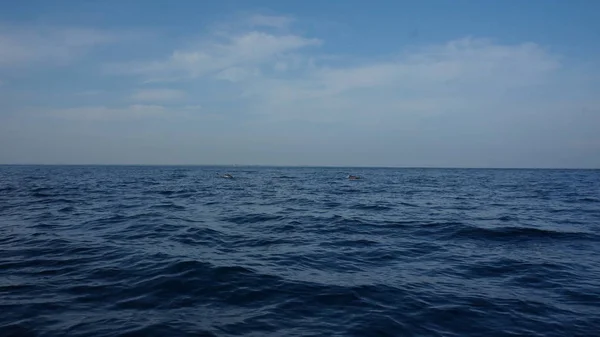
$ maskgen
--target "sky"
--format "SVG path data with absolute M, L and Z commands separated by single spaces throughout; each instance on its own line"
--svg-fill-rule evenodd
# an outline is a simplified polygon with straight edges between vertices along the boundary
M 83 0 L 26 0 L 0 2 L 0 164 L 283 165 L 332 166 L 572 168 L 600 168 L 600 40 L 599 1 L 593 0 L 497 0 L 360 1 L 356 0 L 303 1 Z

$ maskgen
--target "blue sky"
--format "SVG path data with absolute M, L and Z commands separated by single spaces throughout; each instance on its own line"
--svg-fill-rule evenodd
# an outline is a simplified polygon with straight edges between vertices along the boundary
M 0 3 L 0 163 L 81 164 L 227 164 L 474 167 L 571 167 L 600 168 L 600 23 L 597 19 L 599 1 L 323 1 L 56 1 L 16 1 Z

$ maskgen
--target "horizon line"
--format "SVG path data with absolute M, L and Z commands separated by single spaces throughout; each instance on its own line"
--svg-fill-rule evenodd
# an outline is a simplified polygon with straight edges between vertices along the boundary
M 319 165 L 265 164 L 126 164 L 122 163 L 118 164 L 103 164 L 83 163 L 79 164 L 39 163 L 0 163 L 0 166 L 86 166 L 91 167 L 95 166 L 106 167 L 110 166 L 117 167 L 195 167 L 262 167 L 285 168 L 340 168 L 363 169 L 476 169 L 505 170 L 600 170 L 600 167 L 593 168 L 593 167 L 517 167 L 505 166 L 507 167 L 488 167 L 482 166 L 478 167 L 458 166 L 372 166 L 350 165 Z

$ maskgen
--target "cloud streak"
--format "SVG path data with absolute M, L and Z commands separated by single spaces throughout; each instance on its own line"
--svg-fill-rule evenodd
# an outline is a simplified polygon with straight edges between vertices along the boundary
M 251 31 L 236 35 L 222 34 L 202 41 L 199 48 L 184 50 L 174 50 L 168 58 L 160 60 L 111 65 L 108 69 L 113 72 L 138 75 L 148 78 L 161 78 L 170 79 L 174 78 L 193 79 L 221 72 L 225 72 L 265 64 L 294 51 L 307 47 L 320 45 L 323 41 L 313 38 L 306 38 L 295 35 L 277 35 L 260 31 Z M 219 77 L 228 80 L 231 76 Z
M 110 44 L 128 38 L 128 34 L 117 34 L 100 30 L 74 27 L 36 27 L 0 25 L 0 68 L 39 65 L 65 65 L 91 51 L 95 47 Z
M 162 105 L 155 105 L 135 104 L 130 106 L 121 107 L 91 106 L 51 110 L 43 113 L 44 115 L 48 115 L 67 120 L 90 121 L 104 121 L 108 120 L 119 121 L 135 119 L 142 119 L 150 117 L 155 117 L 164 115 L 169 110 Z
M 153 102 L 174 101 L 181 99 L 185 97 L 185 92 L 181 90 L 169 89 L 142 89 L 137 91 L 132 95 L 131 99 L 135 101 Z
M 244 98 L 249 99 L 256 105 L 256 109 L 278 118 L 300 118 L 325 121 L 345 120 L 365 125 L 375 122 L 384 127 L 381 122 L 399 123 L 419 117 L 438 115 L 452 112 L 457 117 L 474 113 L 483 114 L 499 113 L 498 108 L 488 105 L 505 99 L 505 109 L 515 109 L 510 104 L 528 90 L 535 91 L 546 86 L 557 88 L 563 86 L 558 82 L 550 82 L 561 68 L 560 58 L 546 52 L 537 45 L 528 43 L 513 45 L 498 45 L 486 40 L 465 38 L 442 45 L 424 47 L 382 60 L 357 62 L 341 66 L 334 63 L 306 66 L 292 76 L 265 75 L 250 82 L 241 83 Z M 520 104 L 532 104 L 531 100 Z

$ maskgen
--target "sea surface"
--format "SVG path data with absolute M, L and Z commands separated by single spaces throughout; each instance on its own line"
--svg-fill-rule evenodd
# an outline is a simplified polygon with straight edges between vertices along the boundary
M 487 336 L 600 336 L 600 170 L 408 169 L 229 167 L 71 166 L 0 166 L 0 336 Z M 347 180 L 349 174 L 362 176 L 361 180 Z M 222 178 L 223 173 L 232 173 L 233 179 Z

